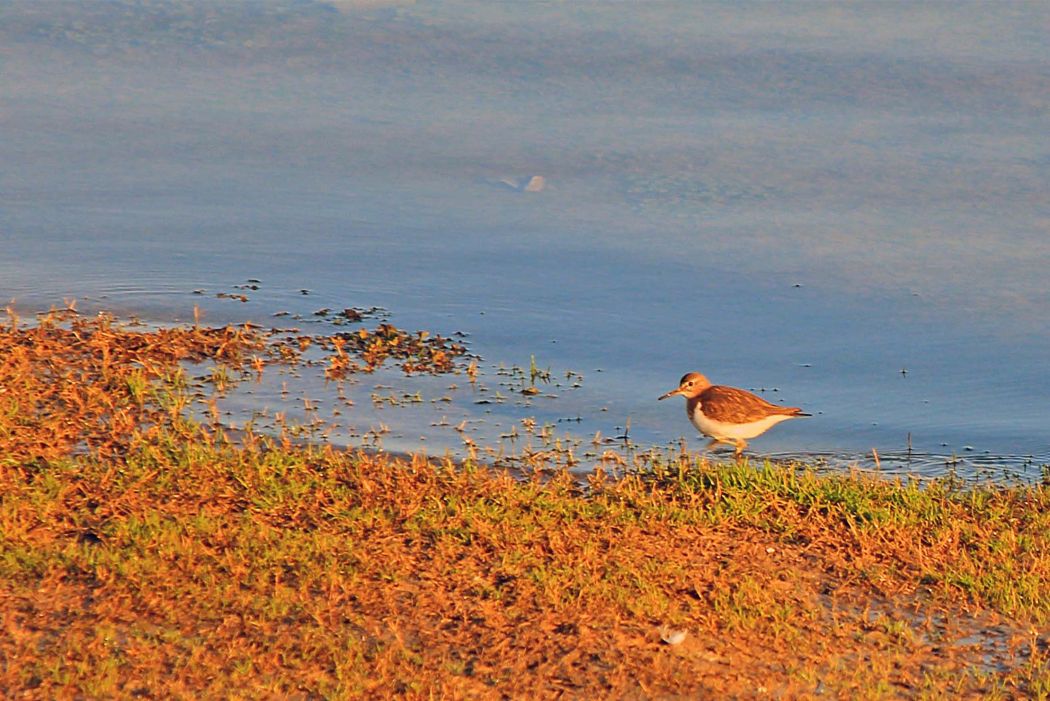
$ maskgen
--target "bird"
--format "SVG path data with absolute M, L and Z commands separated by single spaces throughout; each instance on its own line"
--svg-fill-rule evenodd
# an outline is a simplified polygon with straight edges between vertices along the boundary
M 735 445 L 735 456 L 739 457 L 747 446 L 746 439 L 757 437 L 779 422 L 792 418 L 812 416 L 798 407 L 787 407 L 775 405 L 748 391 L 732 387 L 712 384 L 703 374 L 692 372 L 682 376 L 678 387 L 660 396 L 658 400 L 680 395 L 686 397 L 686 410 L 690 421 L 700 433 L 712 439 L 705 449 L 709 450 L 720 443 Z

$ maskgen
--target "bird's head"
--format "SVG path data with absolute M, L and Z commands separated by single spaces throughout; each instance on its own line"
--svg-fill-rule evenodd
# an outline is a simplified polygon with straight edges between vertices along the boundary
M 696 397 L 711 385 L 710 381 L 703 375 L 699 373 L 693 372 L 684 375 L 681 379 L 678 387 L 666 393 L 657 399 L 662 400 L 672 396 L 681 395 L 687 398 Z

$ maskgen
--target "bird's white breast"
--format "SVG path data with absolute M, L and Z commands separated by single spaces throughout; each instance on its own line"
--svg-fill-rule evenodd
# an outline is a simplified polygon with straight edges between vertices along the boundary
M 778 423 L 793 417 L 786 414 L 775 414 L 747 423 L 731 423 L 714 420 L 704 415 L 702 411 L 702 404 L 698 402 L 692 412 L 687 411 L 691 423 L 703 434 L 712 438 L 736 440 L 734 439 L 748 439 L 756 437 Z

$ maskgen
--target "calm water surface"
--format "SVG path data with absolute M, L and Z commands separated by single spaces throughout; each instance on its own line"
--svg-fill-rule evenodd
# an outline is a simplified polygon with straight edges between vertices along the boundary
M 185 319 L 199 303 L 212 323 L 268 319 L 277 310 L 310 316 L 319 307 L 384 306 L 398 326 L 467 334 L 495 389 L 501 363 L 581 372 L 584 384 L 553 399 L 484 404 L 463 389 L 436 404 L 454 378 L 402 378 L 392 372 L 361 380 L 347 421 L 362 431 L 379 420 L 391 427 L 387 448 L 442 450 L 460 445 L 460 435 L 439 424 L 467 419 L 477 441 L 491 441 L 527 416 L 581 437 L 621 434 L 629 416 L 634 441 L 662 446 L 684 436 L 700 447 L 679 403 L 654 401 L 690 369 L 815 413 L 814 418 L 781 424 L 752 444 L 758 454 L 822 456 L 839 465 L 880 452 L 890 469 L 940 475 L 956 457 L 961 472 L 1035 480 L 1050 457 L 1050 121 L 1050 10 L 1045 3 L 496 3 L 296 2 L 235 3 L 13 2 L 0 9 L 0 292 L 28 311 L 76 297 L 84 309 L 103 307 L 157 321 Z M 367 397 L 376 392 L 422 392 L 424 404 L 399 411 L 375 408 Z M 263 281 L 246 304 L 215 297 L 250 278 Z M 545 178 L 541 192 L 523 191 L 532 176 Z

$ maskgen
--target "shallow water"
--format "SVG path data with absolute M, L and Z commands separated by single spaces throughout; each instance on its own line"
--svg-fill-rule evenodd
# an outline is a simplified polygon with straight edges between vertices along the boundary
M 0 292 L 28 311 L 77 297 L 82 309 L 102 307 L 159 321 L 188 318 L 198 303 L 210 322 L 266 320 L 280 309 L 309 317 L 318 307 L 383 306 L 398 326 L 467 334 L 495 386 L 499 364 L 578 371 L 584 384 L 553 399 L 480 406 L 464 389 L 447 406 L 430 403 L 452 379 L 363 378 L 349 420 L 366 427 L 381 417 L 393 429 L 386 446 L 411 450 L 425 436 L 432 451 L 459 446 L 460 435 L 431 426 L 440 411 L 475 420 L 477 440 L 490 441 L 528 415 L 584 437 L 622 433 L 627 417 L 637 443 L 700 445 L 679 403 L 654 401 L 690 369 L 807 410 L 815 417 L 781 424 L 752 443 L 755 453 L 871 463 L 874 448 L 889 467 L 930 477 L 955 468 L 1033 479 L 1050 459 L 1050 284 L 1049 144 L 1045 116 L 1050 108 L 1050 14 L 1043 3 L 978 4 L 500 3 L 299 2 L 279 3 L 13 3 L 0 10 L 0 239 Z M 427 409 L 375 410 L 371 382 L 428 393 Z M 263 281 L 247 303 L 214 297 L 251 278 Z M 522 191 L 537 174 L 546 180 L 540 192 Z

